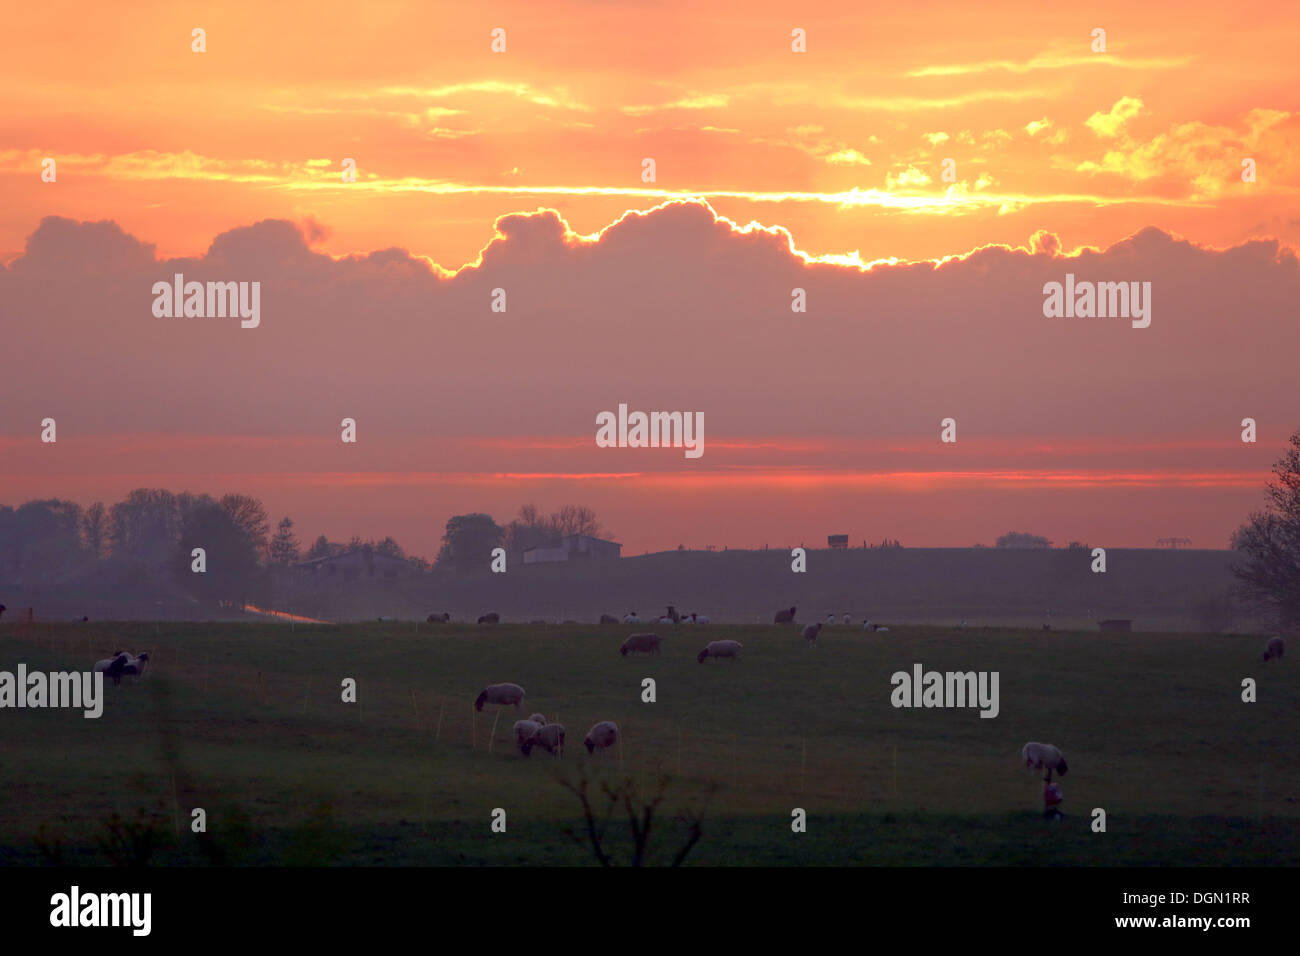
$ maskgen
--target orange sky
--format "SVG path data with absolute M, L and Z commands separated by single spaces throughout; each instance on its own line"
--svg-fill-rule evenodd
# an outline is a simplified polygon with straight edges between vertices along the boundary
M 1103 3 L 1086 5 L 911 3 L 882 8 L 853 3 L 389 3 L 344 4 L 133 4 L 129 10 L 85 3 L 9 5 L 0 42 L 6 108 L 0 116 L 0 262 L 16 263 L 44 216 L 112 222 L 163 258 L 203 256 L 217 235 L 274 218 L 295 223 L 313 252 L 337 258 L 395 248 L 451 272 L 478 261 L 503 215 L 551 207 L 576 234 L 596 235 L 631 210 L 652 210 L 668 199 L 700 197 L 722 218 L 784 228 L 796 250 L 842 269 L 879 260 L 943 259 L 995 244 L 1024 248 L 1043 229 L 1049 255 L 1114 245 L 1150 226 L 1216 251 L 1268 236 L 1300 247 L 1300 67 L 1295 54 L 1300 28 L 1293 4 Z M 714 431 L 710 457 L 692 470 L 676 458 L 667 472 L 690 520 L 646 516 L 661 465 L 597 457 L 577 416 L 483 429 L 483 445 L 459 447 L 442 481 L 464 489 L 423 507 L 410 549 L 427 553 L 450 509 L 478 507 L 504 519 L 522 502 L 597 501 L 631 551 L 687 543 L 762 544 L 756 512 L 793 538 L 835 531 L 943 545 L 990 539 L 1019 514 L 1036 516 L 1049 536 L 1128 535 L 1125 545 L 1149 544 L 1158 523 L 1217 547 L 1250 506 L 1293 421 L 1273 420 L 1244 455 L 1232 429 L 1246 411 L 1225 401 L 1220 420 L 1115 437 L 1093 428 L 1102 458 L 1075 434 L 1062 456 L 1042 449 L 1053 429 L 1018 425 L 958 463 L 935 464 L 917 449 L 933 437 L 935 414 L 891 452 L 879 433 L 809 432 L 810 449 L 797 447 L 798 427 L 773 427 L 780 453 L 764 455 L 756 428 Z M 136 418 L 84 428 L 97 437 L 56 467 L 33 458 L 29 420 L 0 419 L 0 503 L 59 493 L 86 502 L 141 483 L 258 492 L 313 533 L 402 536 L 398 507 L 334 496 L 303 476 L 342 473 L 313 443 L 331 438 L 268 422 L 194 423 L 184 470 L 147 449 L 172 448 L 177 427 Z M 876 531 L 874 516 L 895 511 L 889 489 L 931 493 L 970 494 L 957 527 L 928 504 Z M 419 486 L 438 466 L 389 450 L 356 469 Z M 522 458 L 513 443 L 546 436 L 578 446 Z M 1139 389 L 1144 370 L 1107 367 L 1103 376 L 1118 392 Z M 756 469 L 736 498 L 753 512 L 720 506 L 738 468 Z M 1153 511 L 1149 489 L 1164 483 L 1179 506 Z M 1191 442 L 1176 452 L 1151 452 L 1147 440 Z M 826 501 L 815 510 L 796 489 L 809 482 Z M 207 53 L 191 53 L 192 28 L 206 30 Z M 807 53 L 791 52 L 791 29 L 807 31 Z M 506 53 L 490 51 L 492 28 L 506 29 Z M 43 158 L 57 161 L 57 183 L 40 181 Z M 340 181 L 343 158 L 357 160 L 357 182 Z M 726 399 L 716 396 L 705 414 L 725 423 Z M 273 455 L 256 444 L 266 432 L 280 432 Z M 656 160 L 656 182 L 641 181 L 643 158 Z M 652 245 L 636 253 L 648 271 L 659 261 Z M 1256 182 L 1242 182 L 1242 159 L 1256 161 Z M 1106 52 L 1091 50 L 1095 27 L 1106 29 Z M 942 181 L 943 160 L 955 161 L 956 183 Z M 1232 380 L 1248 395 L 1253 383 L 1245 370 Z M 649 394 L 640 407 L 676 407 Z

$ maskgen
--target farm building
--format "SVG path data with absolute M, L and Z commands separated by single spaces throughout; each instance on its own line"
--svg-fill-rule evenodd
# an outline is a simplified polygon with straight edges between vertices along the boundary
M 576 534 L 562 537 L 556 541 L 526 549 L 522 557 L 525 564 L 553 562 L 587 559 L 619 559 L 621 555 L 621 544 L 587 535 Z
M 324 582 L 349 582 L 377 578 L 395 578 L 404 576 L 412 571 L 411 565 L 404 559 L 365 548 L 354 548 L 335 555 L 323 557 L 303 562 L 294 566 L 295 570 Z
M 844 549 L 848 548 L 848 534 L 834 534 L 828 536 L 828 546 L 833 549 Z

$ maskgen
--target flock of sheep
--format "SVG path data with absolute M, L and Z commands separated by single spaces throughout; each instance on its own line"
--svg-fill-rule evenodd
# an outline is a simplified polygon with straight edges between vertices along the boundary
M 129 652 L 119 650 L 114 652 L 111 658 L 97 661 L 93 668 L 93 672 L 102 672 L 112 679 L 115 685 L 120 685 L 123 676 L 133 676 L 138 679 L 144 671 L 150 655 L 146 652 L 142 652 L 138 655 L 134 655 Z

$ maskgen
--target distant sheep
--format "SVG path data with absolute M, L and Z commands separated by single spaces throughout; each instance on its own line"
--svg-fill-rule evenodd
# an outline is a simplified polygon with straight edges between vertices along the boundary
M 499 614 L 495 612 L 491 612 L 487 614 L 479 617 L 477 621 L 478 624 L 497 624 L 500 620 Z
M 507 706 L 512 705 L 518 708 L 525 695 L 524 689 L 519 685 L 512 683 L 502 683 L 489 685 L 482 690 L 475 701 L 475 710 L 481 711 L 485 703 Z
M 614 625 L 619 623 L 618 619 L 611 615 L 607 614 L 601 614 L 599 621 L 599 625 Z
M 784 609 L 775 612 L 774 619 L 774 624 L 788 624 L 793 622 L 795 617 L 796 607 L 792 605 L 788 610 Z
M 618 739 L 618 727 L 613 721 L 601 721 L 592 726 L 584 740 L 584 744 L 590 754 L 598 750 L 602 751 L 614 746 Z
M 821 622 L 808 625 L 803 628 L 802 635 L 809 644 L 815 644 L 819 633 L 823 626 Z
M 681 616 L 674 605 L 667 605 L 667 612 L 666 616 L 675 624 L 681 622 Z
M 671 617 L 664 616 L 657 619 L 656 623 L 661 624 L 670 624 L 674 623 Z
M 1046 770 L 1044 780 L 1050 784 L 1052 771 L 1063 777 L 1067 773 L 1068 767 L 1062 753 L 1056 746 L 1037 742 L 1030 742 L 1025 744 L 1022 750 L 1022 755 L 1027 769 L 1036 770 Z
M 728 658 L 734 661 L 739 659 L 743 646 L 740 642 L 733 640 L 723 640 L 709 643 L 697 656 L 697 661 L 702 664 L 708 657 L 723 658 Z
M 825 622 L 827 626 L 832 626 L 836 623 L 836 619 L 834 613 L 828 613 L 826 622 Z
M 693 624 L 699 624 L 706 625 L 711 623 L 710 616 L 693 613 L 690 616 L 690 622 Z
M 640 623 L 641 620 L 636 611 L 633 610 L 623 617 L 623 623 Z
M 566 732 L 563 725 L 556 723 L 547 723 L 538 728 L 528 742 L 529 748 L 540 747 L 549 753 L 558 756 L 562 755 L 566 736 Z
M 445 612 L 441 614 L 430 613 L 425 621 L 428 623 L 443 623 L 450 622 L 451 616 L 449 612 Z
M 97 661 L 92 669 L 96 672 L 102 672 L 112 679 L 115 685 L 120 685 L 123 676 L 141 676 L 149 659 L 148 652 L 142 652 L 138 655 L 133 655 L 129 652 L 117 651 L 112 658 Z
M 535 734 L 542 729 L 542 725 L 530 719 L 522 719 L 514 723 L 512 730 L 516 745 L 524 756 L 529 756 L 531 749 L 531 742 Z
M 1285 642 L 1283 638 L 1279 636 L 1274 636 L 1268 640 L 1265 651 L 1262 658 L 1264 663 L 1272 659 L 1281 660 L 1285 652 Z
M 536 723 L 539 725 L 545 725 L 547 722 L 545 716 L 539 713 L 535 713 L 530 715 L 527 719 Z
M 847 612 L 843 616 L 842 621 L 843 625 L 847 626 L 851 625 L 851 617 Z
M 624 656 L 634 653 L 658 654 L 660 650 L 661 637 L 653 633 L 638 633 L 628 637 L 620 646 L 620 653 Z

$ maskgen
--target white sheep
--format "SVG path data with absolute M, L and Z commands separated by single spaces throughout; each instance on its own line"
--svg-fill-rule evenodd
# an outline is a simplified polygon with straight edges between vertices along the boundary
M 844 613 L 842 621 L 843 625 L 847 626 L 851 625 L 851 617 L 849 613 Z
M 592 726 L 583 742 L 590 754 L 598 750 L 603 751 L 614 745 L 618 739 L 618 727 L 613 721 L 601 721 Z
M 1060 776 L 1064 776 L 1068 769 L 1067 765 L 1062 753 L 1056 746 L 1037 742 L 1030 742 L 1025 744 L 1022 750 L 1022 755 L 1027 769 L 1036 770 L 1046 770 L 1044 780 L 1050 783 L 1052 771 L 1056 771 Z
M 1268 640 L 1265 651 L 1262 658 L 1264 663 L 1272 659 L 1281 660 L 1285 652 L 1285 642 L 1283 638 L 1279 636 L 1273 636 Z
M 835 625 L 836 619 L 834 613 L 828 613 L 827 618 L 826 625 L 831 626 Z
M 530 715 L 527 719 L 536 723 L 540 726 L 547 724 L 546 718 L 541 713 L 535 713 Z
M 711 623 L 711 619 L 708 615 L 692 614 L 691 617 L 693 623 L 707 625 Z
M 521 686 L 513 683 L 501 683 L 486 686 L 478 696 L 475 703 L 475 710 L 481 711 L 485 702 L 500 705 L 513 705 L 518 709 L 526 693 Z
M 624 656 L 635 653 L 659 654 L 661 639 L 659 635 L 652 633 L 637 633 L 629 636 L 620 646 L 620 653 Z
M 672 618 L 665 616 L 659 618 L 656 623 L 661 624 L 673 624 L 674 622 Z
M 562 756 L 566 734 L 564 726 L 557 723 L 548 723 L 538 728 L 528 742 L 529 751 L 533 747 L 540 747 L 553 755 Z
M 526 756 L 530 755 L 531 747 L 531 742 L 536 733 L 541 730 L 543 725 L 531 719 L 517 720 L 511 729 L 518 749 Z
M 820 621 L 816 623 L 808 625 L 803 628 L 802 635 L 809 644 L 815 644 L 819 633 L 823 625 Z
M 640 623 L 641 619 L 634 610 L 624 616 L 623 621 L 625 623 Z
M 697 656 L 697 661 L 703 663 L 708 657 L 723 658 L 728 658 L 734 661 L 739 659 L 743 646 L 740 642 L 733 640 L 723 640 L 709 643 Z

